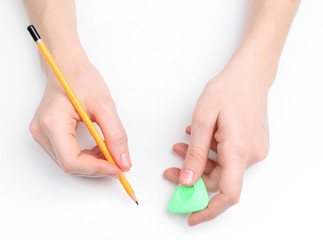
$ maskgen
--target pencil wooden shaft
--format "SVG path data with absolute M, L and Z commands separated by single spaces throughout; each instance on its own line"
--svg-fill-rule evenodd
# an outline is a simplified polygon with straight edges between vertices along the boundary
M 37 45 L 43 55 L 53 71 L 57 77 L 62 86 L 71 102 L 93 137 L 101 150 L 106 159 L 111 163 L 116 164 L 111 155 L 104 141 L 95 127 L 93 123 L 77 98 L 75 94 L 65 78 L 60 70 L 51 54 L 46 46 L 42 40 L 37 42 Z M 119 180 L 128 194 L 133 198 L 134 192 L 129 183 L 122 172 Z

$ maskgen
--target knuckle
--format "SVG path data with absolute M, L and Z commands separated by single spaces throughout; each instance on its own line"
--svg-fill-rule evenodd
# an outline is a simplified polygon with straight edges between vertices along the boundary
M 230 205 L 234 205 L 238 203 L 240 199 L 240 193 L 232 193 L 227 196 L 227 200 Z
M 36 139 L 38 139 L 40 132 L 40 127 L 37 121 L 33 120 L 32 120 L 29 126 L 29 130 L 32 136 Z
M 194 124 L 201 127 L 212 127 L 213 123 L 213 119 L 212 117 L 207 111 L 203 110 L 197 110 L 194 114 L 192 120 L 193 124 Z
M 115 107 L 115 103 L 113 99 L 110 95 L 105 95 L 101 97 L 101 99 L 98 104 L 100 108 L 101 107 L 104 110 L 110 109 L 111 107 Z
M 266 146 L 261 147 L 257 148 L 256 157 L 256 161 L 259 162 L 263 160 L 267 157 L 269 150 L 270 149 Z
M 253 154 L 254 160 L 255 162 L 259 162 L 265 159 L 267 156 L 269 152 L 269 143 L 268 138 L 265 137 L 267 136 L 263 136 L 255 143 L 254 148 L 254 156 Z
M 40 124 L 42 128 L 46 131 L 52 130 L 51 129 L 53 125 L 51 124 L 55 121 L 53 119 L 55 118 L 55 114 L 51 113 L 53 112 L 47 111 L 43 113 L 40 117 Z
M 202 148 L 201 148 L 197 146 L 189 146 L 189 148 L 187 152 L 187 157 L 193 159 L 206 159 L 207 157 L 205 153 Z
M 235 140 L 228 143 L 227 144 L 226 149 L 227 147 L 227 153 L 238 157 L 239 158 L 243 158 L 241 159 L 247 158 L 250 151 L 250 144 L 243 139 L 241 138 L 239 138 Z
M 61 169 L 66 173 L 70 175 L 72 175 L 75 171 L 76 167 L 75 169 L 75 165 L 70 162 L 64 161 L 62 161 L 60 165 Z

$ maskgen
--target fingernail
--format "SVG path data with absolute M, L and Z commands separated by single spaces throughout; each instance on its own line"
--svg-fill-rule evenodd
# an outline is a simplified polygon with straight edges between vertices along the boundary
M 186 169 L 181 173 L 180 180 L 180 181 L 182 184 L 189 185 L 192 183 L 194 175 L 193 171 Z
M 130 159 L 129 153 L 125 153 L 121 155 L 121 163 L 123 167 L 123 168 L 128 169 L 132 166 Z

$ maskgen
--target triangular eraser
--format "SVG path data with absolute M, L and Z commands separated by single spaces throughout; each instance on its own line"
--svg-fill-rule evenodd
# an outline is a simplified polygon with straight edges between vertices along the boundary
M 189 187 L 186 187 L 180 184 L 177 187 L 170 200 L 168 204 L 168 209 L 170 212 L 179 213 L 183 213 L 194 212 L 199 211 L 205 209 L 208 205 L 209 200 L 208 198 L 208 194 L 204 183 L 201 177 L 195 184 Z

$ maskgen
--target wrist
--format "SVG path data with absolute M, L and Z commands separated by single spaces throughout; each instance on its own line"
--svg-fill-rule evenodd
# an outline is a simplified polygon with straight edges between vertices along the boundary
M 61 44 L 52 45 L 48 46 L 49 50 L 51 53 L 54 59 L 62 71 L 65 69 L 71 70 L 72 71 L 82 67 L 87 64 L 90 64 L 89 60 L 83 48 L 80 43 L 76 42 L 73 42 L 68 45 L 59 43 Z M 51 74 L 52 70 L 49 65 L 41 54 L 40 53 L 40 58 L 41 66 L 43 70 L 47 76 Z
M 276 75 L 278 64 L 278 59 L 274 58 L 271 53 L 267 53 L 266 50 L 259 50 L 254 47 L 246 45 L 241 45 L 235 52 L 231 58 L 224 71 L 228 72 L 233 71 L 238 72 L 241 77 L 247 81 L 262 88 L 267 92 L 274 81 Z

